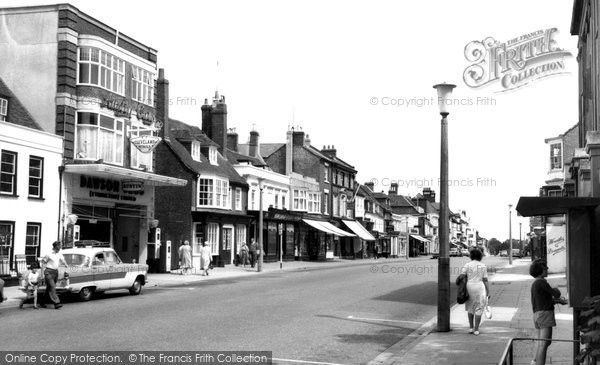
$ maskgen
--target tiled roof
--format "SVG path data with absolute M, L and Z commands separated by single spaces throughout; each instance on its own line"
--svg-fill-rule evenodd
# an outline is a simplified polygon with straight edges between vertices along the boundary
M 43 131 L 43 130 L 20 101 L 8 87 L 0 76 L 0 98 L 4 98 L 8 100 L 8 105 L 6 122 L 19 125 L 30 128 L 38 130 Z
M 169 133 L 171 138 L 164 141 L 185 165 L 188 169 L 199 174 L 212 174 L 228 178 L 230 182 L 246 185 L 246 181 L 239 175 L 228 160 L 218 153 L 217 160 L 217 165 L 212 165 L 204 155 L 201 155 L 201 161 L 197 161 L 193 159 L 188 151 L 181 143 L 181 141 L 199 140 L 202 146 L 210 145 L 219 146 L 210 139 L 198 128 L 173 119 L 169 119 L 170 127 Z
M 261 167 L 268 166 L 260 157 L 254 157 L 230 150 L 231 149 L 226 149 L 227 158 L 232 164 L 236 164 L 242 162 L 248 162 L 254 166 Z

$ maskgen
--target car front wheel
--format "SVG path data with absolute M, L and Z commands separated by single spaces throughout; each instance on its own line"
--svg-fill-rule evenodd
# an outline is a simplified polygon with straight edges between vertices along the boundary
M 131 295 L 139 295 L 142 289 L 142 282 L 140 278 L 136 279 L 129 291 Z
M 91 298 L 93 294 L 93 289 L 90 287 L 85 287 L 81 289 L 79 293 L 79 297 L 81 301 L 89 301 Z

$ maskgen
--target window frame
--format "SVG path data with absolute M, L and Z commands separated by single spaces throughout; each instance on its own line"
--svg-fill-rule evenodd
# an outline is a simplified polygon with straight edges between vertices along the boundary
M 125 130 L 125 121 L 121 118 L 117 118 L 112 115 L 106 113 L 90 111 L 77 111 L 76 115 L 75 132 L 75 160 L 87 160 L 96 161 L 101 159 L 106 163 L 123 166 L 124 162 Z M 81 152 L 80 149 L 80 134 L 84 130 L 95 130 L 95 141 L 93 141 L 95 149 L 95 156 L 90 157 L 86 151 L 84 156 L 80 157 Z M 101 132 L 112 132 L 112 154 L 110 162 L 104 158 L 105 152 L 102 148 L 101 139 Z M 83 114 L 97 115 L 96 124 L 91 124 L 80 123 L 80 119 Z M 102 117 L 112 119 L 113 123 L 112 130 L 102 125 Z
M 196 161 L 201 162 L 201 146 L 199 141 L 193 141 L 191 147 L 191 155 L 192 159 Z
M 210 208 L 227 209 L 231 210 L 231 194 L 229 194 L 230 189 L 228 180 L 216 177 L 201 177 L 198 178 L 197 183 L 196 206 L 199 208 Z M 210 185 L 205 183 L 211 181 Z M 206 196 L 201 196 L 203 194 Z
M 136 101 L 144 104 L 150 106 L 154 106 L 154 77 L 155 75 L 151 72 L 135 65 L 131 65 L 132 76 L 131 81 L 131 98 Z
M 214 223 L 210 222 L 212 223 L 207 223 L 206 228 L 206 241 L 208 241 L 208 244 L 211 249 L 211 255 L 219 255 L 219 233 L 220 235 L 219 228 L 220 228 L 218 223 Z
M 29 158 L 29 177 L 28 196 L 29 198 L 42 199 L 43 197 L 43 191 L 44 169 L 44 158 L 42 157 L 30 155 Z M 32 176 L 32 163 L 31 165 L 32 160 L 36 160 L 40 161 L 39 173 L 39 177 Z M 38 194 L 31 194 L 32 184 L 32 179 L 37 181 L 37 186 L 33 186 L 38 189 Z
M 77 85 L 86 85 L 98 87 L 125 97 L 125 61 L 109 52 L 97 47 L 85 46 L 79 46 L 77 52 Z M 82 81 L 83 71 L 83 66 L 87 66 L 87 82 Z M 92 82 L 93 72 L 94 67 L 97 67 L 97 83 Z M 91 60 L 94 51 L 98 51 L 98 61 Z M 86 59 L 84 59 L 84 50 L 90 50 Z M 103 85 L 102 78 L 106 80 Z
M 17 196 L 17 189 L 18 175 L 17 177 L 18 169 L 18 153 L 13 151 L 5 150 L 0 150 L 0 195 Z M 13 156 L 13 160 L 11 164 L 13 167 L 12 172 L 7 172 L 3 171 L 5 162 L 3 161 L 5 155 Z M 3 191 L 2 186 L 6 184 L 11 184 L 11 191 Z M 4 182 L 4 177 L 7 175 L 11 176 L 10 182 Z
M 235 191 L 235 210 L 241 211 L 242 209 L 242 189 L 240 188 L 236 188 Z
M 557 142 L 555 143 L 551 143 L 550 146 L 550 169 L 553 170 L 561 170 L 563 167 L 563 146 L 562 142 Z M 559 152 L 558 155 L 554 155 L 554 148 L 558 148 Z
M 7 237 L 7 243 L 3 244 L 3 238 L 0 234 L 0 258 L 8 258 L 9 262 L 9 270 L 13 270 L 14 258 L 14 249 L 15 241 L 14 243 L 15 231 L 15 221 L 10 221 L 0 220 L 0 232 L 2 232 L 2 226 L 8 227 Z M 10 273 L 2 273 L 7 275 Z
M 4 98 L 5 97 L 0 97 L 0 121 L 6 121 L 8 117 L 8 99 Z

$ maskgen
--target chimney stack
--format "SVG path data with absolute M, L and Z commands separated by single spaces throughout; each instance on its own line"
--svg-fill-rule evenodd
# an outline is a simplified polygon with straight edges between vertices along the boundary
M 224 96 L 219 96 L 218 92 L 215 92 L 215 96 L 212 105 L 208 105 L 207 103 L 201 107 L 202 113 L 202 129 L 209 138 L 219 145 L 218 150 L 224 158 L 226 156 L 225 151 L 227 144 L 227 107 Z
M 160 132 L 160 136 L 165 140 L 170 141 L 169 130 L 169 81 L 165 77 L 164 69 L 160 67 L 157 81 L 156 100 L 156 120 L 162 124 Z
M 228 149 L 233 151 L 238 152 L 238 135 L 235 129 L 236 128 L 231 128 L 227 134 L 227 147 Z
M 286 132 L 286 146 L 285 169 L 285 173 L 288 177 L 292 174 L 293 168 L 293 132 L 294 134 L 293 127 Z
M 321 152 L 326 156 L 331 158 L 335 158 L 336 156 L 336 152 L 337 152 L 334 145 L 330 145 L 332 146 L 325 146 L 325 147 Z
M 398 191 L 398 183 L 394 183 L 396 182 L 392 183 L 391 182 L 390 188 L 388 194 L 391 195 L 397 195 Z
M 305 135 L 303 131 L 293 131 L 293 145 L 296 146 L 304 146 L 305 142 Z
M 250 133 L 249 148 L 249 156 L 254 157 L 259 157 L 259 147 L 260 149 L 259 140 L 259 133 L 256 131 L 251 131 Z
M 435 195 L 436 197 L 435 191 L 430 188 L 426 187 L 424 188 L 423 189 L 423 195 L 425 199 L 432 203 L 435 203 Z
M 373 192 L 374 192 L 374 182 L 372 181 L 370 181 L 363 184 L 363 185 L 367 187 Z

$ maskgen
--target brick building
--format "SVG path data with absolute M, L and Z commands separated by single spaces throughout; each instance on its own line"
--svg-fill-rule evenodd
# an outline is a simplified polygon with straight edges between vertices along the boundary
M 154 224 L 154 186 L 182 186 L 185 181 L 155 174 L 152 148 L 159 140 L 155 134 L 157 122 L 154 100 L 154 84 L 157 56 L 156 50 L 143 44 L 68 4 L 1 9 L 0 75 L 44 131 L 62 136 L 64 140 L 63 153 L 64 159 L 60 177 L 61 200 L 58 206 L 62 237 L 67 247 L 78 239 L 108 242 L 125 261 L 146 262 L 153 237 L 149 234 Z

